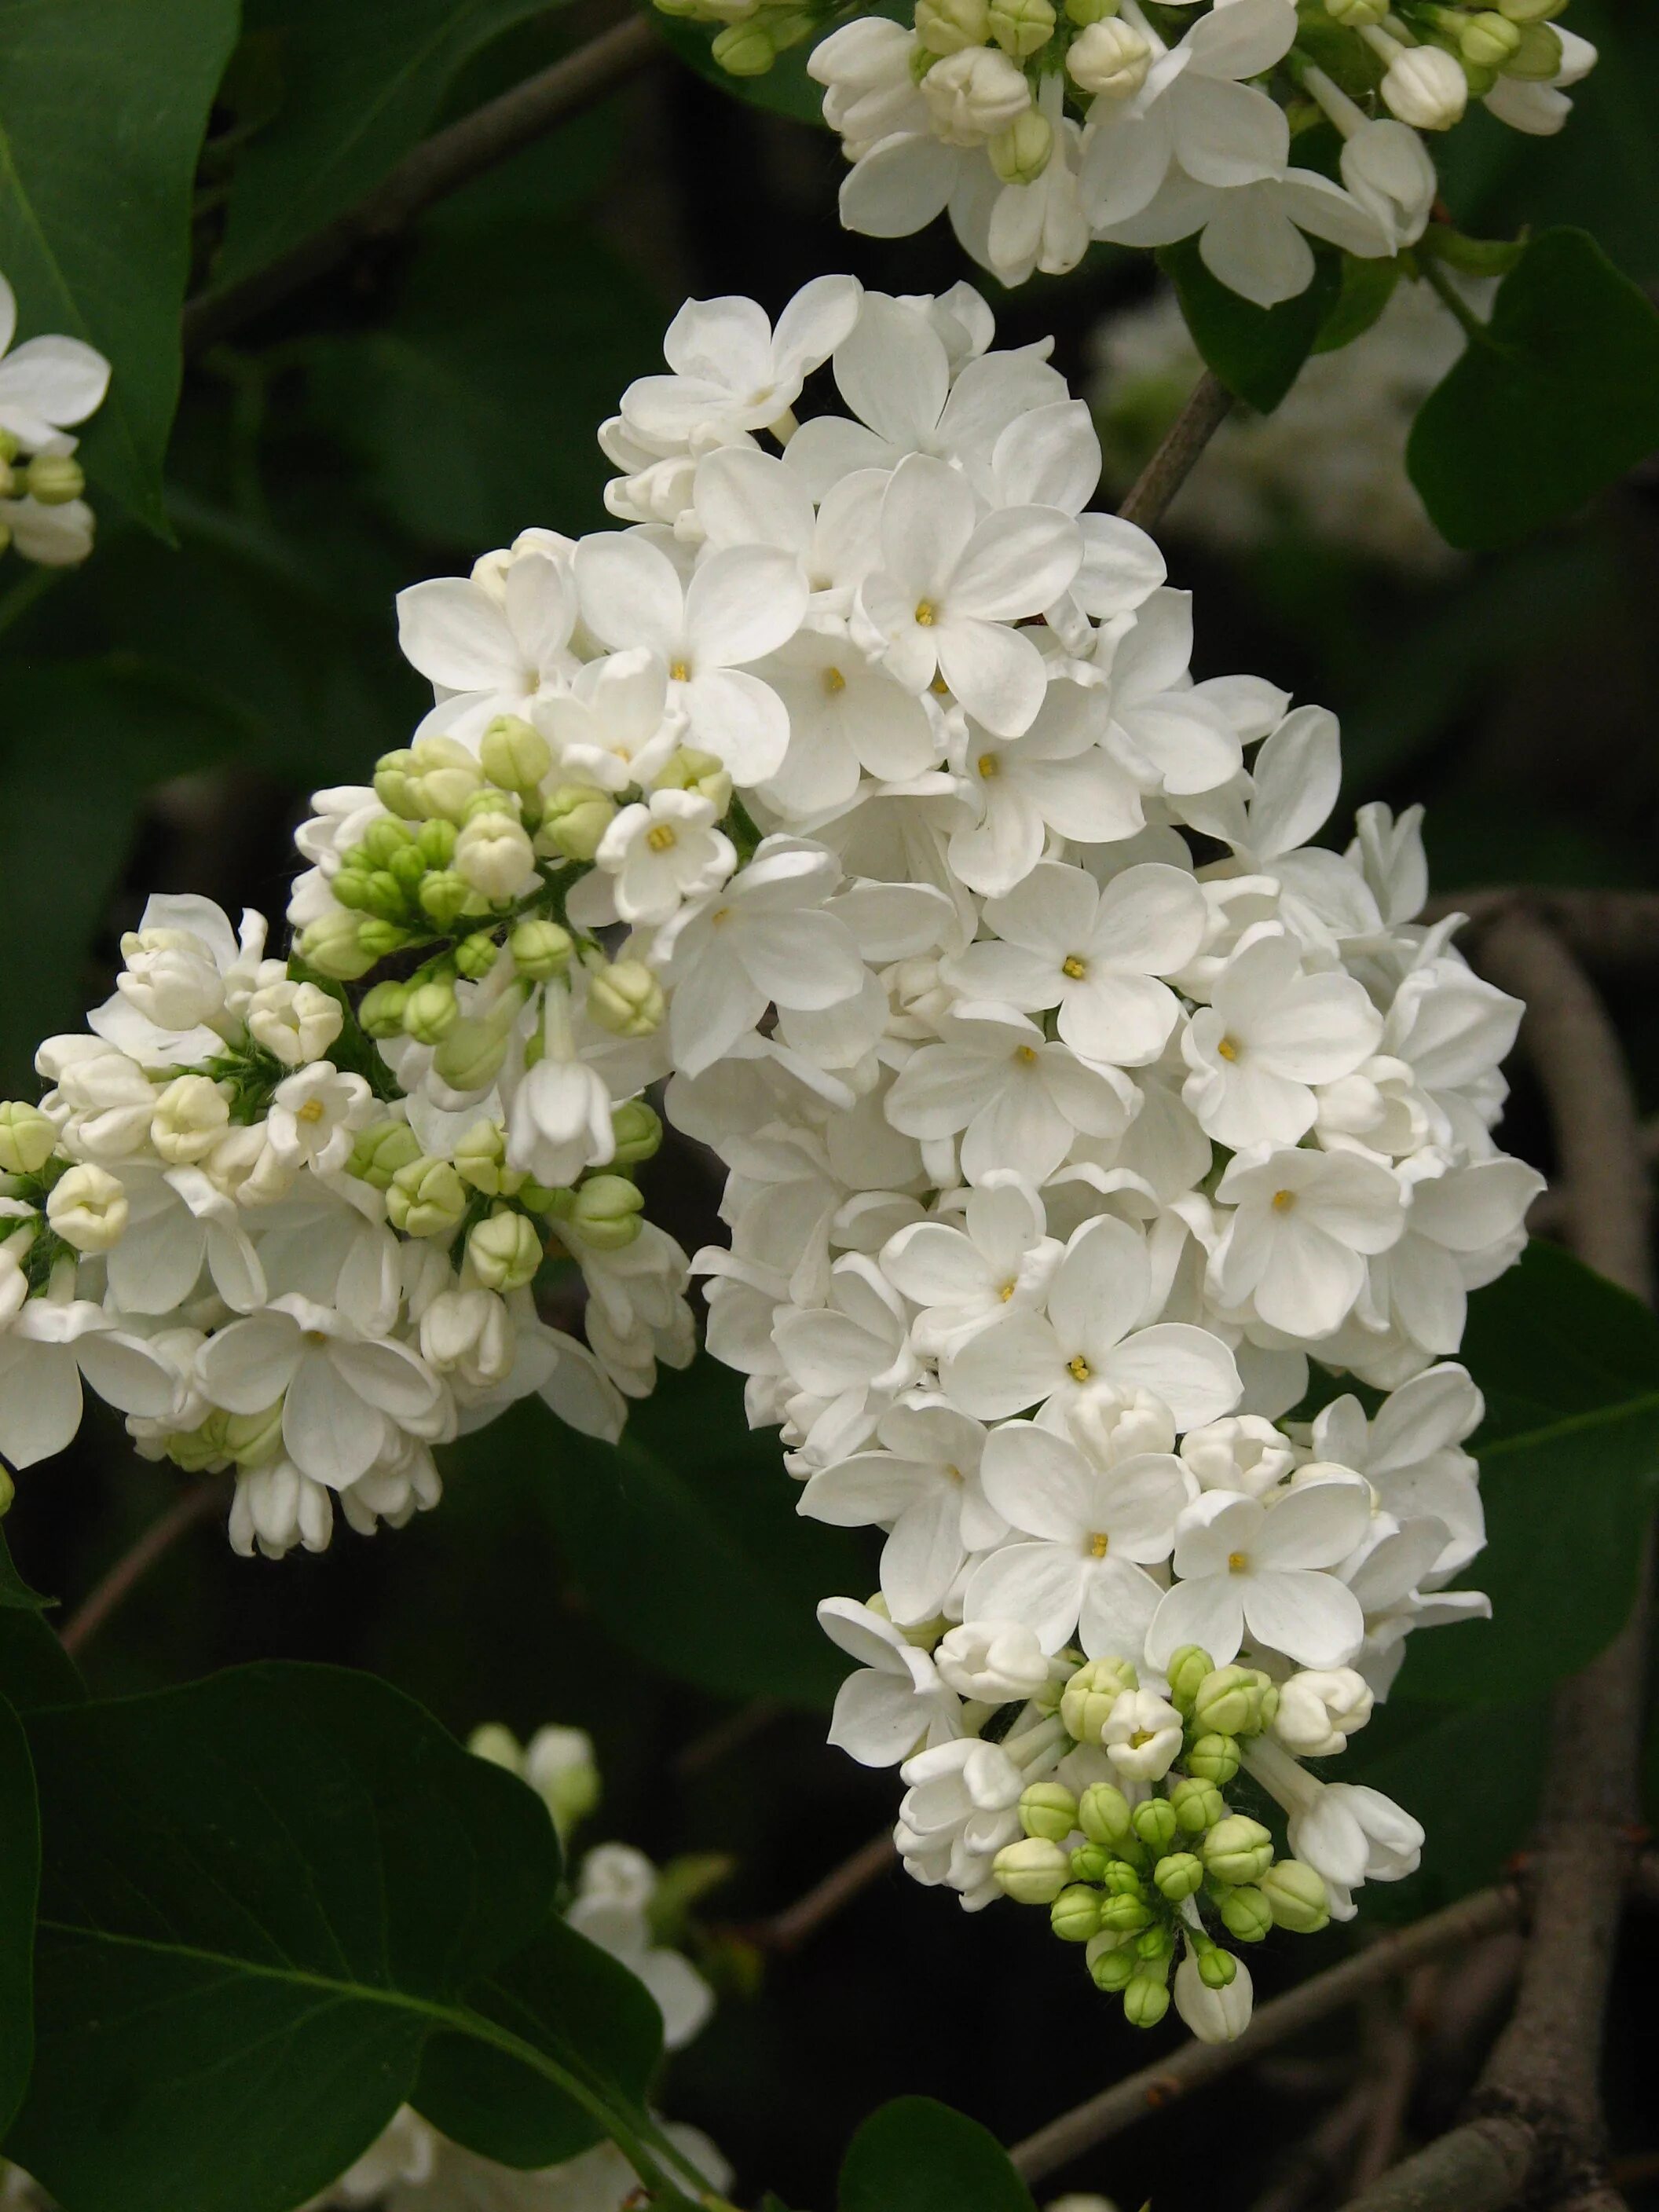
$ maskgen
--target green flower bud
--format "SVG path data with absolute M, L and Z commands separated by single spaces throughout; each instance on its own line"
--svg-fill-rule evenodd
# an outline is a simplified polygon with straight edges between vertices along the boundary
M 458 1091 L 485 1091 L 495 1080 L 506 1060 L 511 1022 L 477 1016 L 463 1016 L 454 1022 L 439 1042 L 433 1064 L 439 1079 Z M 510 1012 L 516 1013 L 516 1001 L 508 1001 Z
M 508 1178 L 504 1172 L 505 1139 L 501 1124 L 482 1117 L 467 1130 L 454 1146 L 453 1157 L 459 1173 L 471 1187 L 489 1195 L 499 1194 Z
M 398 899 L 397 908 L 389 909 L 392 919 L 400 918 L 406 903 L 416 895 L 428 865 L 417 843 L 405 847 L 392 855 L 386 865 L 384 873 Z M 452 826 L 445 823 L 443 826 L 447 830 Z
M 463 939 L 455 946 L 453 957 L 459 974 L 469 980 L 481 980 L 490 972 L 499 957 L 500 948 L 493 936 L 487 931 L 478 931 Z
M 85 489 L 85 475 L 81 465 L 71 453 L 39 453 L 31 459 L 23 476 L 27 495 L 43 506 L 64 505 L 81 497 Z
M 1212 1784 L 1195 1778 L 1182 1778 L 1169 1786 L 1169 1800 L 1175 1808 L 1181 1829 L 1189 1834 L 1201 1834 L 1224 1816 L 1225 1807 L 1219 1791 Z
M 1133 1836 L 1129 1804 L 1123 1793 L 1110 1783 L 1095 1784 L 1085 1790 L 1079 1802 L 1079 1816 L 1080 1827 L 1090 1841 L 1103 1845 L 1121 1846 Z
M 457 875 L 454 867 L 435 867 L 429 876 L 420 878 L 420 909 L 434 929 L 453 929 L 464 914 L 475 914 L 483 904 L 465 877 Z
M 485 775 L 493 784 L 510 791 L 526 793 L 536 790 L 552 767 L 552 751 L 544 736 L 531 724 L 518 715 L 504 714 L 494 718 L 486 726 L 480 742 L 479 758 Z
M 407 819 L 416 817 L 416 805 L 412 789 L 412 779 L 416 772 L 415 755 L 407 748 L 390 751 L 377 761 L 374 775 L 374 787 L 377 799 L 393 815 Z M 368 834 L 372 836 L 378 824 Z
M 573 1206 L 563 1219 L 567 1232 L 583 1244 L 599 1251 L 619 1251 L 635 1241 L 641 1231 L 644 1199 L 635 1184 L 626 1177 L 611 1174 L 598 1174 L 587 1177 L 575 1191 Z
M 1168 2012 L 1170 2000 L 1166 1982 L 1142 1971 L 1135 1974 L 1126 1988 L 1123 1999 L 1125 2015 L 1130 2025 L 1139 2028 L 1150 2028 L 1158 2024 Z
M 1326 11 L 1339 23 L 1351 29 L 1360 30 L 1381 22 L 1388 12 L 1391 0 L 1325 0 Z
M 1146 1887 L 1140 1873 L 1134 1865 L 1122 1859 L 1109 1858 L 1099 1879 L 1109 1893 L 1120 1896 L 1129 1896 L 1145 1901 L 1146 1895 Z
M 373 878 L 371 872 L 357 867 L 342 866 L 332 878 L 330 887 L 335 899 L 339 905 L 351 911 L 367 910 L 373 893 Z
M 456 741 L 441 736 L 420 738 L 413 748 L 409 795 L 420 818 L 445 818 L 458 823 L 463 817 L 467 803 L 483 786 L 480 767 L 468 750 Z
M 1143 1960 L 1168 1962 L 1173 1956 L 1174 1939 L 1171 1930 L 1164 1924 L 1156 1923 L 1133 1939 L 1133 1948 L 1137 1958 Z
M 599 1026 L 620 1036 L 635 1039 L 649 1036 L 660 1027 L 666 1007 L 661 983 L 643 961 L 623 960 L 611 964 L 590 976 L 586 998 L 587 1012 Z
M 1211 1990 L 1218 1990 L 1229 1986 L 1237 1978 L 1238 1963 L 1231 1953 L 1212 1943 L 1197 1948 L 1196 1964 L 1200 1980 Z
M 9 1471 L 0 1463 L 0 1520 L 3 1518 L 9 1510 L 15 1496 L 15 1484 Z
M 167 1455 L 185 1473 L 202 1473 L 222 1470 L 228 1462 L 225 1446 L 225 1430 L 230 1416 L 216 1410 L 195 1431 L 172 1432 L 166 1440 Z
M 1256 1883 L 1272 1863 L 1273 1853 L 1271 1833 L 1261 1824 L 1245 1815 L 1231 1814 L 1215 1825 L 1200 1846 L 1206 1869 L 1218 1881 L 1238 1885 Z
M 517 793 L 486 784 L 472 794 L 462 809 L 460 819 L 463 828 L 485 817 L 518 823 L 521 817 L 521 803 Z
M 1498 11 L 1511 21 L 1524 25 L 1557 16 L 1564 12 L 1568 0 L 1497 0 Z
M 1190 1717 L 1200 1686 L 1215 1670 L 1210 1656 L 1199 1646 L 1189 1644 L 1179 1647 L 1169 1661 L 1170 1700 L 1184 1716 Z
M 1224 1787 L 1233 1780 L 1239 1769 L 1239 1748 L 1236 1739 L 1225 1735 L 1208 1735 L 1200 1737 L 1184 1755 L 1184 1762 L 1192 1778 Z
M 988 14 L 988 27 L 996 43 L 1012 58 L 1022 59 L 1041 50 L 1054 34 L 1057 18 L 1050 0 L 991 0 Z
M 36 1107 L 25 1102 L 9 1101 L 0 1103 L 0 1171 L 11 1175 L 34 1176 L 44 1167 L 56 1148 L 58 1130 L 52 1121 Z
M 1322 1876 L 1311 1868 L 1295 1859 L 1275 1861 L 1261 1878 L 1259 1887 L 1269 1906 L 1274 1923 L 1298 1935 L 1321 1932 L 1330 1918 L 1328 1890 Z
M 550 919 L 526 919 L 517 924 L 508 937 L 507 946 L 520 973 L 533 981 L 545 981 L 563 972 L 568 964 L 574 947 L 568 931 Z
M 1066 19 L 1078 28 L 1086 27 L 1091 24 L 1117 14 L 1118 0 L 1065 0 L 1063 12 Z
M 1099 1931 L 1103 1900 L 1096 1890 L 1082 1885 L 1072 1885 L 1062 1890 L 1051 1906 L 1050 1919 L 1053 1933 L 1063 1942 L 1085 1942 Z
M 1070 1870 L 1078 1880 L 1091 1882 L 1101 1882 L 1113 1862 L 1106 1846 L 1091 1843 L 1077 1847 L 1070 1854 Z
M 415 986 L 406 993 L 404 1012 L 404 1025 L 406 1034 L 419 1044 L 435 1048 L 455 1027 L 459 1018 L 459 1007 L 453 981 L 435 978 Z
M 1182 1851 L 1160 1858 L 1154 1869 L 1153 1879 L 1157 1887 L 1166 1900 L 1173 1904 L 1195 1893 L 1203 1885 L 1205 1869 L 1202 1862 L 1192 1852 Z
M 366 975 L 381 954 L 365 946 L 361 933 L 362 927 L 355 915 L 336 908 L 307 925 L 301 933 L 298 948 L 302 960 L 319 973 L 332 981 L 356 981 Z
M 386 1191 L 387 1215 L 393 1227 L 413 1238 L 446 1235 L 459 1226 L 468 1204 L 466 1189 L 450 1161 L 421 1156 L 397 1170 Z
M 371 963 L 399 951 L 410 941 L 412 932 L 395 923 L 373 915 L 362 919 L 357 925 L 357 936 L 360 947 Z M 352 980 L 343 977 L 335 980 Z
M 995 1856 L 992 1869 L 994 1877 L 1007 1896 L 1022 1904 L 1052 1905 L 1066 1886 L 1069 1871 L 1068 1856 L 1058 1844 L 1042 1838 L 1030 1838 L 1004 1847 Z
M 408 848 L 422 863 L 422 871 L 443 869 L 448 866 L 453 858 L 458 836 L 457 826 L 447 819 L 437 818 L 423 822 L 415 835 L 412 846 Z M 399 856 L 394 854 L 386 865 L 395 866 Z
M 683 747 L 678 750 L 653 780 L 654 789 L 682 788 L 709 799 L 719 816 L 723 816 L 730 804 L 732 787 L 731 774 L 718 757 L 696 748 Z M 769 25 L 775 44 L 778 42 L 778 25 L 775 19 Z
M 1522 31 L 1501 14 L 1488 10 L 1468 17 L 1458 28 L 1459 46 L 1464 59 L 1480 67 L 1501 70 L 1522 45 Z
M 646 1100 L 630 1100 L 612 1109 L 614 1164 L 619 1167 L 636 1165 L 653 1158 L 660 1147 L 663 1133 L 662 1121 Z
M 1468 97 L 1483 100 L 1496 87 L 1499 73 L 1494 69 L 1477 64 L 1459 54 L 1457 58 L 1466 80 Z
M 390 869 L 382 867 L 365 873 L 355 872 L 350 885 L 358 910 L 380 920 L 402 923 L 408 916 L 408 901 L 404 889 Z
M 516 1194 L 520 1205 L 537 1215 L 557 1214 L 562 1218 L 568 1213 L 574 1203 L 574 1193 L 568 1188 L 547 1188 L 526 1176 L 513 1194 Z
M 1560 37 L 1549 22 L 1535 21 L 1522 27 L 1517 48 L 1502 66 L 1504 74 L 1523 82 L 1549 82 L 1559 73 L 1564 56 Z
M 1154 1853 L 1159 1855 L 1168 1851 L 1176 1839 L 1179 1824 L 1175 1808 L 1164 1797 L 1152 1797 L 1133 1808 L 1131 1819 L 1135 1835 Z
M 347 862 L 369 870 L 386 867 L 398 853 L 412 846 L 415 834 L 404 821 L 385 818 L 371 823 L 356 853 L 346 856 Z
M 1125 1990 L 1136 1972 L 1138 1961 L 1132 1948 L 1120 1947 L 1097 1950 L 1092 1943 L 1085 1954 L 1091 1976 L 1097 1989 L 1106 1994 L 1118 1994 Z
M 223 1429 L 223 1449 L 240 1467 L 251 1468 L 265 1465 L 276 1457 L 282 1449 L 283 1401 L 281 1398 L 263 1411 L 249 1414 L 226 1416 Z
M 1018 1810 L 1022 1826 L 1027 1837 L 1040 1837 L 1060 1844 L 1078 1827 L 1078 1805 L 1074 1795 L 1061 1784 L 1052 1782 L 1040 1782 L 1028 1786 L 1020 1797 Z
M 1230 1933 L 1239 1942 L 1254 1942 L 1264 1940 L 1273 1926 L 1273 1913 L 1262 1892 L 1257 1887 L 1247 1886 L 1225 1890 L 1217 1901 L 1219 1916 Z
M 738 77 L 754 77 L 768 73 L 775 61 L 777 50 L 763 24 L 754 21 L 728 25 L 716 34 L 710 46 L 714 61 L 727 73 Z
M 472 1273 L 483 1288 L 501 1291 L 522 1288 L 532 1281 L 541 1263 L 544 1247 L 533 1223 L 520 1212 L 503 1209 L 474 1227 L 467 1238 L 466 1255 Z
M 383 1040 L 404 1034 L 404 1012 L 410 994 L 406 984 L 388 980 L 373 987 L 358 1005 L 357 1018 L 360 1024 L 370 1037 Z
M 1121 1935 L 1136 1933 L 1149 1925 L 1154 1917 L 1151 1906 L 1139 1896 L 1108 1894 L 1102 1898 L 1099 1907 L 1099 1926 Z
M 1194 1696 L 1192 1719 L 1194 1730 L 1200 1735 L 1218 1734 L 1232 1736 L 1260 1733 L 1261 1692 L 1265 1680 L 1252 1670 L 1235 1664 L 1213 1670 L 1202 1679 Z
M 1120 1694 L 1139 1686 L 1135 1669 L 1126 1662 L 1109 1658 L 1089 1662 L 1074 1674 L 1066 1684 L 1060 1700 L 1060 1717 L 1069 1733 L 1079 1741 L 1098 1745 L 1102 1729 Z
M 576 861 L 591 861 L 617 810 L 615 801 L 605 793 L 590 786 L 559 786 L 545 799 L 542 822 L 535 840 L 535 849 L 544 856 L 556 856 Z
M 996 174 L 1006 184 L 1030 184 L 1042 175 L 1051 158 L 1054 143 L 1054 129 L 1042 112 L 1034 106 L 989 140 L 986 149 Z
M 386 1191 L 398 1170 L 421 1157 L 420 1142 L 408 1123 L 387 1118 L 370 1124 L 357 1134 L 348 1167 L 349 1171 L 377 1189 Z
M 940 57 L 969 47 L 988 44 L 990 35 L 988 0 L 918 0 L 915 14 L 915 27 L 918 39 L 930 54 Z

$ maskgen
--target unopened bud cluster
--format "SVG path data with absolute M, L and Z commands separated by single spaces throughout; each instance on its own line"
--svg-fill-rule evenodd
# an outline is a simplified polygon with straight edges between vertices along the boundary
M 9 344 L 16 325 L 16 302 L 9 284 L 0 275 L 0 354 L 8 356 L 0 373 L 0 556 L 11 550 L 27 561 L 48 567 L 72 567 L 86 558 L 93 547 L 94 512 L 82 497 L 87 480 L 70 429 L 95 413 L 107 390 L 111 364 L 94 347 L 77 338 L 59 335 L 28 338 L 14 349 Z
M 1063 1682 L 1057 1712 L 1068 1741 L 1059 1765 L 1073 1775 L 1029 1783 L 1016 1802 L 1023 1838 L 999 1850 L 991 1869 L 997 1886 L 1017 1902 L 1047 1906 L 1054 1936 L 1079 1947 L 1096 1987 L 1122 1998 L 1126 2017 L 1137 2027 L 1154 2026 L 1174 2002 L 1201 2039 L 1223 2040 L 1240 2033 L 1249 2018 L 1250 1979 L 1235 1948 L 1261 1943 L 1276 1926 L 1301 1935 L 1318 1932 L 1332 1917 L 1324 1877 L 1295 1856 L 1280 1856 L 1269 1828 L 1230 1804 L 1225 1794 L 1255 1741 L 1272 1729 L 1281 1706 L 1281 1686 L 1261 1668 L 1213 1666 L 1206 1652 L 1187 1645 L 1170 1659 L 1168 1697 L 1143 1688 L 1135 1668 L 1117 1658 L 1085 1662 Z M 1113 1778 L 1084 1782 L 1081 1775 L 1102 1753 Z

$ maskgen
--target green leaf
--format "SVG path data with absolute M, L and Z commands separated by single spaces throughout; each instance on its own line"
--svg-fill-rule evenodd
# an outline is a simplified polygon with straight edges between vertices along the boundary
M 273 48 L 283 94 L 276 115 L 252 137 L 236 161 L 230 190 L 225 239 L 213 273 L 216 288 L 240 281 L 331 221 L 372 188 L 426 134 L 456 73 L 475 53 L 512 25 L 549 10 L 550 0 L 399 0 L 393 9 L 380 0 L 246 0 L 246 30 Z
M 110 393 L 86 433 L 82 451 L 89 474 L 160 535 L 167 533 L 161 502 L 161 466 L 179 393 L 181 364 L 179 316 L 189 270 L 191 191 L 211 100 L 236 33 L 237 0 L 0 0 L 0 264 L 18 295 L 21 335 L 68 334 L 91 343 L 111 360 Z
M 1340 349 L 1360 337 L 1376 323 L 1391 300 L 1402 273 L 1400 258 L 1362 259 L 1344 252 L 1340 260 L 1341 279 L 1336 299 L 1322 322 L 1313 351 L 1319 354 Z
M 27 2088 L 33 2054 L 33 1954 L 40 1868 L 40 1832 L 33 1766 L 23 1725 L 10 1705 L 0 1698 L 0 2137 L 5 2133 Z
M 467 2034 L 534 2075 L 568 2145 L 597 2141 L 596 2112 L 631 2122 L 643 2083 L 639 2038 L 628 2042 L 636 2078 L 595 2089 L 605 2068 L 587 2053 L 622 2047 L 603 2015 L 611 2004 L 636 2005 L 624 1969 L 584 1961 L 585 2017 L 561 2019 L 557 1982 L 549 1983 L 545 2016 L 507 2030 L 493 2016 L 495 1977 L 512 1982 L 517 1954 L 541 1954 L 559 1863 L 556 1842 L 540 1802 L 510 1775 L 464 1753 L 421 1709 L 386 1684 L 340 1669 L 272 1663 L 242 1668 L 164 1693 L 36 1714 L 29 1725 L 43 1814 L 44 1874 L 36 1966 L 38 2045 L 33 2079 L 8 2149 L 77 2212 L 284 2212 L 349 2166 L 411 2094 L 432 2037 Z M 580 2039 L 582 2073 L 564 2063 Z M 557 2051 L 529 2040 L 545 2027 Z M 567 1929 L 553 1943 L 586 1948 Z
M 574 532 L 605 521 L 602 487 L 613 471 L 596 444 L 594 427 L 615 410 L 618 392 L 659 360 L 662 313 L 654 290 L 608 245 L 558 209 L 489 221 L 461 220 L 459 210 L 429 227 L 414 251 L 392 315 L 377 330 L 318 344 L 311 356 L 310 386 L 316 419 L 367 468 L 372 495 L 388 514 L 427 544 L 462 549 L 508 542 L 531 523 Z
M 0 1694 L 19 1711 L 77 1701 L 86 1695 L 79 1673 L 40 1608 L 56 1601 L 38 1597 L 21 1579 L 12 1560 L 3 1534 L 0 1533 Z
M 1499 289 L 1489 322 L 1422 406 L 1408 441 L 1407 468 L 1437 526 L 1455 546 L 1484 550 L 1513 542 L 1571 514 L 1659 446 L 1659 313 L 1635 285 L 1620 275 L 1588 233 L 1559 228 L 1539 234 Z
M 978 2124 L 929 2099 L 909 2096 L 885 2105 L 860 2127 L 848 2151 L 840 2174 L 839 2212 L 1034 2212 L 1030 2194 L 994 2137 Z
M 53 1605 L 56 1601 L 33 1590 L 18 1572 L 3 1535 L 0 1533 L 0 1609 L 20 1609 L 37 1611 Z
M 825 1594 L 870 1588 L 871 1568 L 848 1534 L 796 1516 L 797 1491 L 784 1472 L 775 1431 L 748 1432 L 738 1380 L 707 1356 L 685 1375 L 663 1374 L 654 1396 L 633 1407 L 623 1441 L 614 1447 L 557 1426 L 535 1401 L 511 1410 L 488 1431 L 447 1456 L 481 1480 L 493 1454 L 527 1456 L 544 1479 L 552 1520 L 580 1590 L 617 1643 L 671 1674 L 732 1698 L 764 1695 L 812 1707 L 832 1700 L 847 1663 L 816 1626 L 815 1604 Z
M 1315 279 L 1302 294 L 1270 309 L 1261 309 L 1222 284 L 1202 262 L 1196 238 L 1160 250 L 1158 261 L 1176 286 L 1183 315 L 1202 358 L 1229 391 L 1260 412 L 1272 412 L 1285 398 L 1316 344 L 1322 328 L 1336 303 L 1342 283 L 1338 257 L 1325 252 L 1317 256 Z
M 1642 1534 L 1659 1484 L 1659 1321 L 1638 1301 L 1555 1248 L 1534 1242 L 1518 1267 L 1472 1297 L 1462 1358 L 1487 1399 L 1487 1419 L 1475 1442 L 1488 1529 L 1488 1547 L 1468 1570 L 1467 1581 L 1491 1594 L 1494 1619 L 1414 1638 L 1407 1679 L 1410 1695 L 1438 1699 L 1511 1701 L 1534 1696 L 1587 1662 L 1620 1632 L 1633 1601 Z

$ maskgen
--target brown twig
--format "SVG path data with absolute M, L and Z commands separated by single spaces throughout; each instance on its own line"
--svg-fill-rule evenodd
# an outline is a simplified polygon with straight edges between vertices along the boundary
M 1156 528 L 1205 448 L 1231 408 L 1233 398 L 1211 371 L 1201 375 L 1175 422 L 1117 511 L 1120 517 L 1149 531 Z
M 1250 2212 L 1297 2212 L 1337 2182 L 1346 2167 L 1373 2107 L 1373 2089 L 1370 2078 L 1361 2077 L 1319 2120 L 1305 2136 L 1276 2167 L 1274 2177 L 1250 2208 Z
M 865 1844 L 792 1905 L 763 1921 L 739 1931 L 757 1948 L 770 1954 L 788 1954 L 800 1948 L 824 1923 L 889 1871 L 897 1859 L 891 1832 L 885 1830 Z
M 209 1517 L 225 1501 L 222 1486 L 209 1481 L 187 1491 L 151 1523 L 101 1578 L 61 1630 L 61 1642 L 70 1656 L 78 1656 L 147 1574 L 197 1522 Z
M 770 1726 L 787 1709 L 775 1700 L 758 1699 L 729 1714 L 686 1745 L 672 1759 L 673 1772 L 681 1778 L 687 1778 L 706 1771 Z
M 1435 920 L 1453 913 L 1465 914 L 1478 928 L 1502 915 L 1520 908 L 1549 926 L 1579 958 L 1597 968 L 1644 967 L 1659 963 L 1659 893 L 1642 890 L 1499 886 L 1437 896 L 1425 909 L 1425 919 Z
M 1522 2192 L 1569 2212 L 1612 2212 L 1621 2202 L 1607 2180 L 1599 2078 L 1607 1984 L 1636 1825 L 1635 1784 L 1643 1724 L 1651 1555 L 1648 1543 L 1632 1617 L 1614 1643 L 1556 1693 L 1544 1806 L 1527 1865 L 1528 1935 L 1514 2013 L 1480 2077 L 1468 2123 L 1440 2138 L 1352 2201 L 1352 2212 L 1479 2212 L 1508 2204 Z M 1522 1035 L 1545 1094 L 1565 1186 L 1573 1197 L 1568 1237 L 1577 1255 L 1643 1298 L 1652 1299 L 1646 1165 L 1629 1075 L 1609 1017 L 1560 935 L 1529 906 L 1513 902 L 1493 908 L 1475 947 L 1483 971 L 1529 1001 Z
M 266 266 L 236 283 L 204 294 L 186 304 L 182 318 L 185 353 L 199 353 L 363 248 L 396 234 L 421 212 L 601 99 L 662 52 L 647 13 L 629 15 L 572 53 L 423 141 L 362 200 Z
M 1030 2136 L 1010 2154 L 1027 2180 L 1041 2179 L 1138 2120 L 1206 2086 L 1346 2007 L 1370 1990 L 1432 1960 L 1443 1958 L 1519 1919 L 1520 1893 L 1504 1886 L 1477 1893 L 1432 1917 L 1386 1937 L 1256 2009 L 1249 2027 L 1236 2042 L 1217 2045 L 1189 2043 L 1169 2057 L 1108 2088 Z
M 1350 2185 L 1356 2190 L 1370 2185 L 1395 2162 L 1422 2053 L 1423 2040 L 1441 1970 L 1438 1961 L 1418 1968 L 1409 1978 L 1401 2002 L 1382 2025 L 1369 2070 L 1370 2097 L 1354 2160 Z

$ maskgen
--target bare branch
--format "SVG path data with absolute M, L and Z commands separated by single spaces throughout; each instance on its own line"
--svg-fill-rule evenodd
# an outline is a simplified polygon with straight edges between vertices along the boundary
M 1198 381 L 1173 425 L 1118 509 L 1120 517 L 1149 531 L 1156 528 L 1205 448 L 1231 408 L 1232 398 L 1212 373 L 1206 370 Z
M 604 97 L 661 52 L 647 11 L 625 18 L 569 55 L 421 143 L 372 192 L 329 224 L 240 283 L 206 293 L 186 304 L 182 318 L 185 353 L 199 353 L 366 246 L 393 236 L 425 210 Z
M 787 1954 L 802 1947 L 820 1927 L 892 1869 L 898 1856 L 890 1831 L 884 1831 L 860 1847 L 794 1903 L 770 1918 L 739 1931 L 758 1948 L 769 1953 Z
M 1027 2180 L 1039 2179 L 1154 2111 L 1158 2111 L 1251 2062 L 1386 1983 L 1432 1960 L 1443 1958 L 1518 1920 L 1520 1893 L 1506 1886 L 1478 1893 L 1412 1927 L 1392 1934 L 1257 2009 L 1246 2033 L 1231 2044 L 1188 2043 L 1164 2061 L 1139 2071 L 1052 2122 L 1016 2147 L 1010 2155 Z
M 95 1586 L 61 1632 L 61 1642 L 70 1656 L 77 1656 L 131 1594 L 133 1589 L 196 1523 L 206 1518 L 223 1504 L 226 1492 L 221 1485 L 210 1480 L 185 1492 L 148 1527 Z
M 1547 923 L 1580 958 L 1597 968 L 1650 967 L 1659 963 L 1659 893 L 1633 890 L 1525 886 L 1468 890 L 1436 897 L 1425 909 L 1425 919 L 1436 920 L 1454 913 L 1465 914 L 1478 928 L 1518 907 Z

